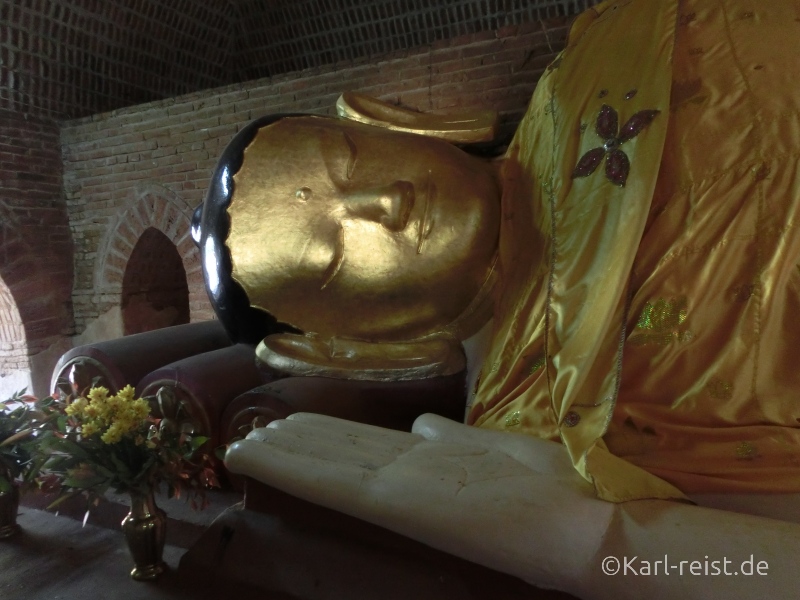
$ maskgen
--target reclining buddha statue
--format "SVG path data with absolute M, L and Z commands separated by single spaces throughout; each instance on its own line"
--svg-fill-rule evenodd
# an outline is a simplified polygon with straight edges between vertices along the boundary
M 468 363 L 469 403 L 465 424 L 423 414 L 409 434 L 314 414 L 298 414 L 256 430 L 228 450 L 226 466 L 298 497 L 352 515 L 526 581 L 588 598 L 790 597 L 795 589 L 793 560 L 800 554 L 800 414 L 796 344 L 800 337 L 800 167 L 800 13 L 795 2 L 729 0 L 623 0 L 603 3 L 576 19 L 566 48 L 544 74 L 518 130 L 503 157 L 491 161 L 463 151 L 483 135 L 484 117 L 437 120 L 350 95 L 342 96 L 339 119 L 294 115 L 266 118 L 243 130 L 220 161 L 204 211 L 200 241 L 209 288 L 229 329 L 262 340 L 257 353 L 262 362 L 284 372 L 347 379 L 402 380 L 448 374 Z M 749 559 L 758 569 L 752 576 L 733 576 Z

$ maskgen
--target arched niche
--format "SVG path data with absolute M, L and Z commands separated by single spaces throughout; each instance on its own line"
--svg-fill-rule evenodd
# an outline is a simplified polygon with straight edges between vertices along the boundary
M 215 317 L 207 296 L 201 268 L 199 252 L 190 236 L 192 207 L 171 191 L 157 185 L 145 185 L 139 190 L 129 206 L 111 225 L 98 250 L 98 259 L 95 266 L 94 287 L 98 298 L 116 298 L 114 304 L 121 307 L 123 278 L 134 247 L 148 228 L 153 228 L 163 233 L 175 246 L 182 260 L 189 291 L 189 301 L 191 322 L 208 320 Z
M 30 373 L 31 369 L 25 330 L 17 305 L 9 289 L 1 279 L 0 282 L 0 400 L 4 400 L 17 391 L 30 386 Z
M 164 233 L 153 227 L 147 227 L 135 244 L 126 265 L 122 283 L 121 306 L 124 334 L 128 335 L 190 322 L 189 291 L 186 274 L 181 255 L 175 245 Z

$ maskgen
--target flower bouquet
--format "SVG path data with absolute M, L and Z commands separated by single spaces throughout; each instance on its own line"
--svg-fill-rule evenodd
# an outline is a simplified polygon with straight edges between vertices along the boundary
M 40 402 L 33 397 L 17 392 L 11 399 L 0 403 L 0 538 L 6 538 L 15 534 L 19 529 L 16 520 L 19 501 L 19 484 L 30 484 L 36 475 L 41 461 L 37 459 L 35 448 L 37 442 L 36 435 L 47 421 L 47 417 Z
M 95 505 L 108 489 L 131 495 L 131 511 L 121 524 L 136 564 L 131 576 L 135 579 L 155 579 L 165 568 L 162 558 L 166 525 L 166 514 L 155 505 L 154 493 L 164 483 L 170 498 L 187 494 L 193 508 L 204 508 L 207 503 L 205 495 L 206 488 L 219 486 L 209 456 L 200 449 L 208 439 L 178 430 L 168 419 L 159 419 L 151 416 L 149 400 L 142 398 L 136 399 L 133 387 L 127 386 L 114 395 L 103 387 L 91 388 L 86 395 L 64 401 L 52 399 L 51 410 L 58 415 L 53 421 L 53 426 L 42 438 L 39 450 L 47 456 L 42 469 L 51 480 L 55 479 L 61 493 L 50 508 L 75 495 L 83 494 Z

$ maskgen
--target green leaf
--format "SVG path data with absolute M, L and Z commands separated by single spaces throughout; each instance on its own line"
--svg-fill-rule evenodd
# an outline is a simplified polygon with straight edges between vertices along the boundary
M 5 439 L 0 445 L 0 446 L 9 446 L 26 438 L 33 433 L 33 428 L 26 428 Z
M 63 479 L 63 485 L 70 488 L 89 489 L 104 483 L 107 479 L 103 476 L 98 474 L 87 475 L 79 474 L 71 474 Z
M 196 436 L 191 439 L 191 443 L 192 451 L 194 452 L 209 440 L 209 437 L 205 436 Z
M 27 469 L 24 475 L 24 481 L 29 482 L 33 481 L 37 477 L 41 470 L 48 457 L 39 455 L 34 455 L 33 459 L 31 460 Z
M 116 473 L 122 478 L 126 479 L 130 478 L 131 474 L 131 470 L 128 465 L 117 456 L 113 452 L 110 456 L 111 461 L 116 469 Z
M 46 458 L 45 467 L 48 471 L 52 471 L 57 473 L 66 471 L 66 469 L 71 468 L 77 465 L 79 461 L 73 457 L 61 455 L 52 455 L 47 460 Z
M 60 452 L 73 456 L 82 460 L 89 460 L 89 453 L 77 443 L 66 438 L 51 437 L 43 440 L 42 447 L 45 450 Z

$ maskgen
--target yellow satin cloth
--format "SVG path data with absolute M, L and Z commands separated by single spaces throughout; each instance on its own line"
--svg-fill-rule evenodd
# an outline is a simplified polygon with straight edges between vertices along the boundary
M 567 48 L 543 77 L 507 157 L 501 247 L 504 280 L 492 350 L 484 366 L 468 422 L 485 427 L 516 431 L 564 441 L 576 466 L 604 499 L 681 498 L 683 492 L 800 492 L 800 122 L 800 9 L 790 1 L 702 0 L 623 0 L 603 4 L 577 18 Z M 617 111 L 619 128 L 640 111 L 660 111 L 630 139 L 612 141 L 593 174 L 572 177 L 583 155 L 605 143 L 595 129 L 603 104 Z M 605 159 L 615 147 L 627 155 L 631 171 L 623 188 L 606 178 Z

